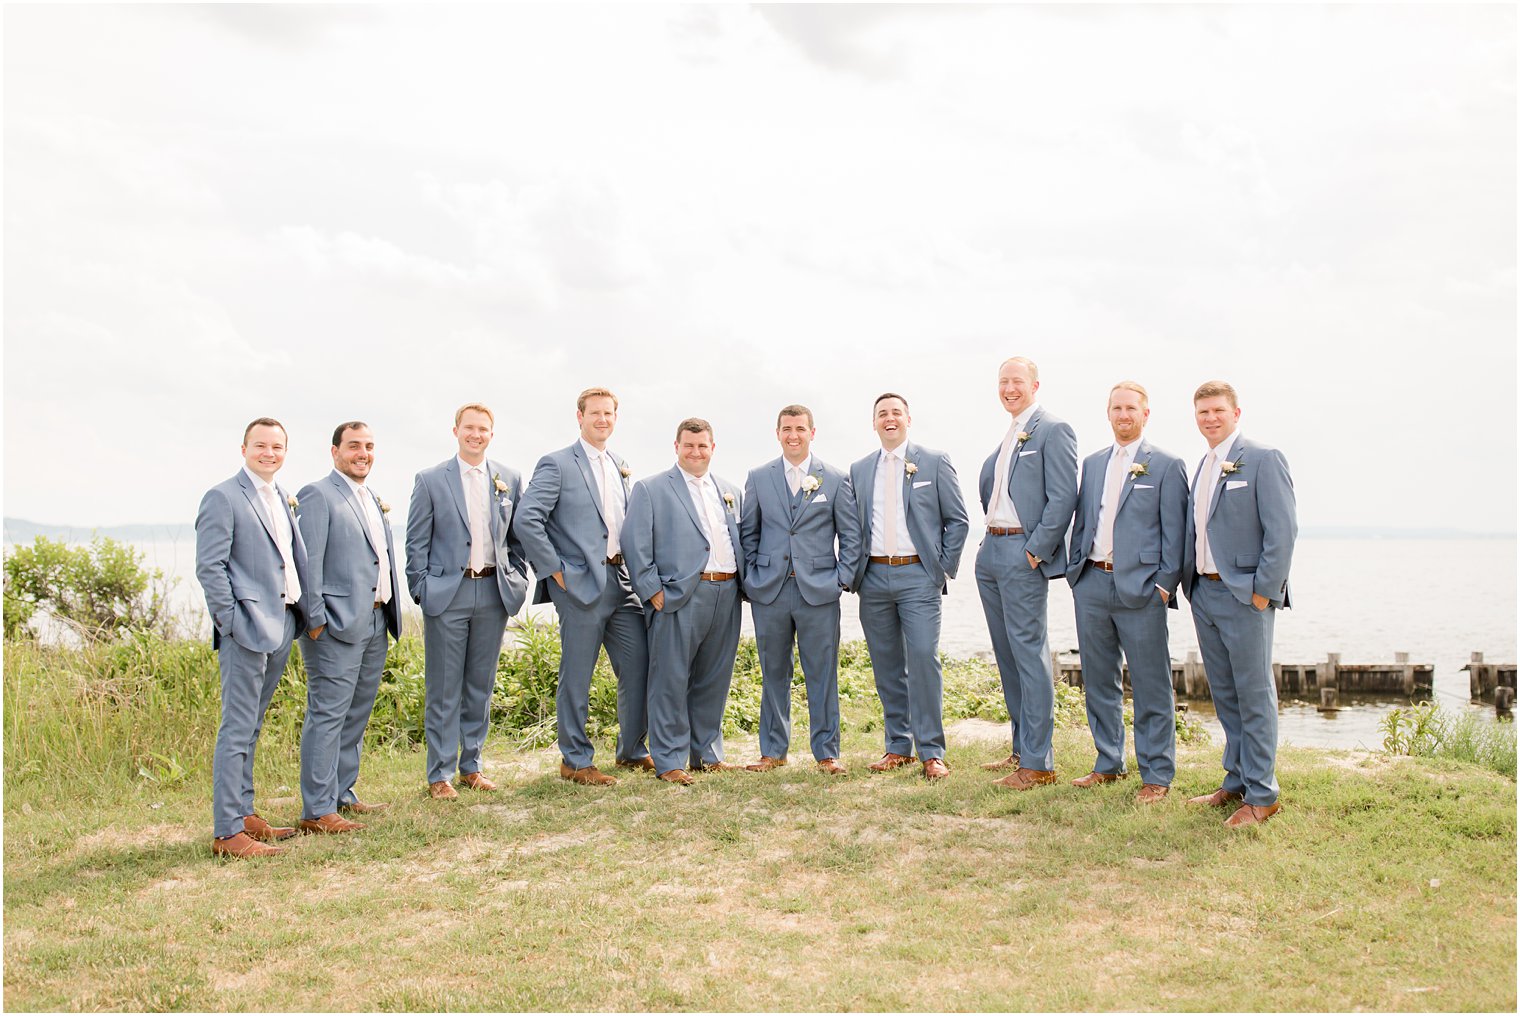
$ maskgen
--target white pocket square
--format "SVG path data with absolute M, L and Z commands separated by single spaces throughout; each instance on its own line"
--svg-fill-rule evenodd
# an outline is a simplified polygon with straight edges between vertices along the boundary
M 826 495 L 820 492 L 812 499 L 812 503 L 818 504 L 819 503 L 823 503 L 827 501 Z
M 1232 490 L 1247 487 L 1249 482 L 1245 480 L 1226 480 L 1226 490 Z
M 1021 451 L 1018 453 L 1019 457 L 1024 457 L 1030 455 L 1038 454 L 1038 449 L 1031 449 L 1033 450 Z
M 1144 484 L 1136 483 L 1134 485 L 1134 489 L 1153 489 L 1155 485 L 1148 484 Z
M 913 488 L 916 489 L 927 486 L 931 485 L 933 481 L 917 481 L 913 483 Z

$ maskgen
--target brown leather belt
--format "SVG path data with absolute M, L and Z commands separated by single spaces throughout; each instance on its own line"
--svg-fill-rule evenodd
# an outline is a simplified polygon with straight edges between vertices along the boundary
M 988 526 L 986 531 L 990 535 L 1002 536 L 1007 535 L 1023 535 L 1025 531 L 1021 528 L 1015 527 L 1012 528 Z
M 622 554 L 618 554 L 611 557 L 606 558 L 604 562 L 605 564 L 615 566 L 622 566 L 624 563 L 624 558 Z
M 1114 569 L 1112 564 L 1107 562 L 1093 560 L 1090 563 L 1095 567 L 1106 572 L 1113 572 Z
M 869 556 L 869 563 L 883 564 L 891 566 L 898 566 L 916 564 L 920 563 L 920 557 L 916 555 L 894 557 L 884 556 Z
M 703 581 L 721 582 L 734 580 L 737 576 L 736 572 L 725 573 L 715 572 L 703 572 L 700 577 Z
M 489 577 L 494 575 L 496 571 L 496 566 L 489 566 L 481 570 L 477 571 L 466 568 L 463 573 L 466 578 L 476 579 Z
M 1221 575 L 1217 573 L 1205 573 L 1199 572 L 1200 577 L 1212 581 L 1218 582 L 1222 581 Z
M 374 609 L 381 609 L 384 605 L 382 601 L 376 600 L 374 603 Z

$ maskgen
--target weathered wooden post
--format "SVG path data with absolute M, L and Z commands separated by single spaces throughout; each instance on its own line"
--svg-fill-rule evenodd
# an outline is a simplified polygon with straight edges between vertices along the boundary
M 1337 652 L 1332 652 L 1327 654 L 1326 662 L 1319 664 L 1317 668 L 1318 675 L 1317 685 L 1321 691 L 1321 696 L 1326 688 L 1339 691 L 1339 679 L 1338 670 L 1341 654 Z
M 1483 660 L 1483 652 L 1475 651 L 1470 653 L 1470 662 L 1468 668 L 1470 676 L 1470 699 L 1479 700 L 1484 697 L 1484 676 L 1482 664 Z
M 1195 650 L 1189 650 L 1184 663 L 1184 691 L 1188 698 L 1198 698 L 1198 686 L 1202 676 L 1198 655 Z
M 1318 707 L 1318 711 L 1323 712 L 1334 712 L 1338 711 L 1338 689 L 1331 687 L 1322 687 L 1320 690 L 1320 703 Z
M 1395 662 L 1403 665 L 1403 691 L 1406 696 L 1413 696 L 1415 691 L 1415 667 L 1409 663 L 1409 655 L 1407 651 L 1395 652 Z
M 1494 700 L 1497 715 L 1507 715 L 1512 712 L 1516 695 L 1515 689 L 1504 686 L 1498 686 L 1494 692 Z

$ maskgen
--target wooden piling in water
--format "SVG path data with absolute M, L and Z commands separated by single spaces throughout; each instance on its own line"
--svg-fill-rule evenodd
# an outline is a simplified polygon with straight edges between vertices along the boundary
M 1393 663 L 1355 664 L 1343 663 L 1340 652 L 1327 653 L 1325 660 L 1315 664 L 1273 662 L 1274 685 L 1280 696 L 1324 702 L 1324 690 L 1334 691 L 1337 709 L 1339 695 L 1396 697 L 1412 699 L 1428 699 L 1433 695 L 1434 665 L 1411 663 L 1408 652 L 1396 652 Z M 1172 685 L 1178 699 L 1208 700 L 1211 696 L 1205 668 L 1196 650 L 1190 650 L 1184 660 L 1171 662 Z M 1492 687 L 1515 687 L 1515 666 L 1483 664 L 1488 670 L 1473 671 L 1472 684 L 1475 699 L 1479 697 L 1480 682 L 1493 682 L 1484 698 L 1492 696 Z M 1080 656 L 1074 653 L 1063 659 L 1060 654 L 1052 653 L 1055 679 L 1077 687 L 1084 687 Z M 1127 664 L 1121 669 L 1124 689 L 1131 688 Z M 1469 670 L 1481 662 L 1481 654 L 1475 652 L 1475 664 L 1469 664 Z
M 1498 689 L 1507 688 L 1514 692 L 1516 685 L 1516 665 L 1512 663 L 1495 664 L 1485 662 L 1483 652 L 1471 652 L 1470 661 L 1463 669 L 1469 672 L 1470 690 L 1471 701 L 1486 701 L 1494 698 Z

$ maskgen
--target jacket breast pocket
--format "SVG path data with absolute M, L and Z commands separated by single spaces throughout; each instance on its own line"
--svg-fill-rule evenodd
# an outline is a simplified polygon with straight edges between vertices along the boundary
M 1140 563 L 1150 565 L 1155 565 L 1160 563 L 1160 551 L 1144 551 L 1139 554 L 1139 559 Z
M 812 561 L 815 568 L 823 570 L 832 570 L 837 566 L 836 558 L 832 555 L 815 557 Z

